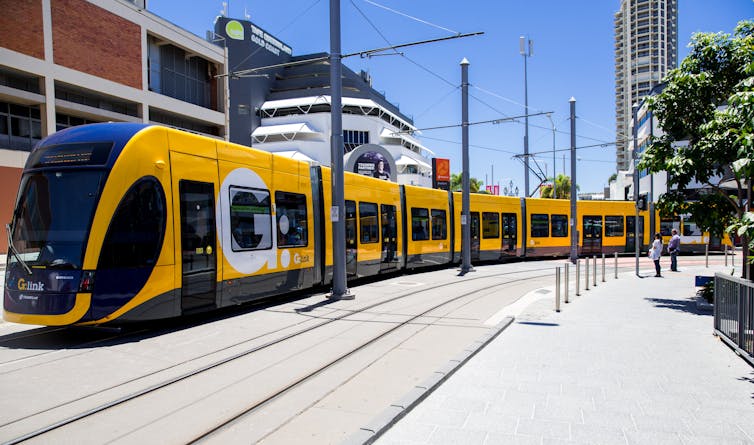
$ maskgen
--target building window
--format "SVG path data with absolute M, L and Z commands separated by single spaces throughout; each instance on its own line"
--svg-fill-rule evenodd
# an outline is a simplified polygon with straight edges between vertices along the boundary
M 79 117 L 56 113 L 56 131 L 75 126 L 88 124 L 98 122 Z
M 41 129 L 40 110 L 39 106 L 32 106 L 30 107 L 0 102 L 0 147 L 16 150 L 30 151 L 41 138 Z
M 38 77 L 27 75 L 17 72 L 0 69 L 0 85 L 1 85 L 34 93 L 39 94 L 41 93 L 39 85 L 40 81 Z
M 166 44 L 151 36 L 150 35 L 148 53 L 149 90 L 206 108 L 211 108 L 211 91 L 212 79 L 210 73 L 211 63 L 204 59 L 187 53 L 182 49 L 170 44 Z
M 219 135 L 219 131 L 217 127 L 204 124 L 189 120 L 181 117 L 157 110 L 151 108 L 150 113 L 150 121 L 172 127 L 187 131 L 206 135 L 217 136 Z
M 89 91 L 65 85 L 56 84 L 55 89 L 55 98 L 107 111 L 109 111 L 134 117 L 138 115 L 138 111 L 136 103 L 123 101 L 119 100 Z
M 343 131 L 344 147 L 344 152 L 347 153 L 352 151 L 359 146 L 365 144 L 369 143 L 369 131 L 345 130 Z

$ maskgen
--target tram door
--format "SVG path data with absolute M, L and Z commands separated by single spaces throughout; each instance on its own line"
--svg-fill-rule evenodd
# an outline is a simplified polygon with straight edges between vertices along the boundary
M 471 220 L 470 232 L 471 244 L 471 261 L 480 260 L 480 219 L 479 212 L 470 212 Z
M 626 252 L 634 252 L 635 248 L 636 224 L 635 226 L 636 216 L 626 216 Z M 640 216 L 639 221 L 639 239 L 643 241 L 644 235 L 644 218 Z
M 397 234 L 396 207 L 392 205 L 383 205 L 381 207 L 382 242 L 382 249 L 380 270 L 387 270 L 396 268 L 397 264 L 396 252 L 397 248 Z
M 346 269 L 347 277 L 357 277 L 358 250 L 358 243 L 357 220 L 356 205 L 354 201 L 346 200 L 345 204 L 346 222 L 345 220 L 346 240 Z
M 512 255 L 516 254 L 517 246 L 516 248 L 517 240 L 517 225 L 516 214 L 510 213 L 502 213 L 502 248 L 503 256 Z
M 215 210 L 216 180 L 217 162 L 206 158 L 171 152 L 171 166 L 173 189 L 177 194 L 178 199 L 174 200 L 174 212 L 180 219 L 180 231 L 176 230 L 176 245 L 181 251 L 180 257 L 175 261 L 181 261 L 180 274 L 176 276 L 176 282 L 181 284 L 181 308 L 184 313 L 197 309 L 216 307 L 217 268 L 217 240 Z
M 582 222 L 583 239 L 582 250 L 582 254 L 593 254 L 602 252 L 602 216 L 592 216 L 584 215 Z

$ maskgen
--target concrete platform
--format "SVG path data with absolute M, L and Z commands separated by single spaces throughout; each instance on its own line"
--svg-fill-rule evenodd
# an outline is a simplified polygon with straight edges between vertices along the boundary
M 696 258 L 680 257 L 678 273 L 663 270 L 663 278 L 655 278 L 649 263 L 642 261 L 644 279 L 627 272 L 592 289 L 558 313 L 534 303 L 519 313 L 513 324 L 375 442 L 381 444 L 659 444 L 754 444 L 754 370 L 713 335 L 713 314 L 696 308 L 694 276 L 728 270 L 721 266 L 706 268 Z

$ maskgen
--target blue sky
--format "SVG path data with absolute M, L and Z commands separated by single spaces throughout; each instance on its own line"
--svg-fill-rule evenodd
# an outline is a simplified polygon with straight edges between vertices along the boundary
M 485 35 L 403 49 L 404 56 L 344 59 L 344 63 L 354 71 L 365 70 L 371 74 L 374 88 L 382 92 L 421 128 L 458 124 L 461 119 L 460 60 L 469 59 L 470 123 L 524 114 L 524 59 L 519 53 L 519 36 L 524 35 L 534 41 L 534 56 L 528 59 L 528 91 L 530 112 L 551 112 L 556 131 L 555 144 L 556 173 L 562 173 L 564 164 L 570 175 L 569 98 L 576 98 L 577 132 L 577 166 L 577 181 L 582 192 L 600 192 L 615 169 L 615 130 L 613 17 L 619 6 L 619 0 L 471 0 L 464 2 L 428 0 L 341 0 L 342 48 L 343 54 L 400 43 L 443 37 L 452 33 L 484 31 Z M 240 19 L 247 13 L 250 20 L 292 47 L 294 55 L 329 51 L 329 0 L 288 0 L 281 2 L 254 0 L 228 0 L 228 16 Z M 524 193 L 524 167 L 513 155 L 523 153 L 524 122 L 470 126 L 471 175 L 491 184 L 494 168 L 494 180 L 502 186 L 512 182 Z M 754 0 L 679 0 L 679 62 L 686 55 L 688 43 L 693 32 L 732 32 L 738 20 L 754 18 Z M 202 37 L 223 8 L 222 0 L 187 2 L 180 0 L 148 0 L 148 10 Z M 424 131 L 419 140 L 439 157 L 450 158 L 453 173 L 461 170 L 461 128 L 440 130 Z M 552 176 L 553 136 L 550 120 L 543 116 L 529 118 L 529 147 L 542 169 Z M 530 178 L 531 190 L 539 183 L 533 174 Z M 386 8 L 423 20 L 427 24 L 391 11 Z

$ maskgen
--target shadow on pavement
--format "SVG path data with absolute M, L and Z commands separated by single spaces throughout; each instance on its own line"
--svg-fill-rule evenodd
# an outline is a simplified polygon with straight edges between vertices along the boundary
M 685 300 L 668 299 L 658 298 L 646 298 L 647 301 L 654 304 L 655 307 L 674 310 L 702 316 L 712 316 L 712 312 L 703 311 L 699 310 L 697 306 L 695 296 L 694 298 Z

